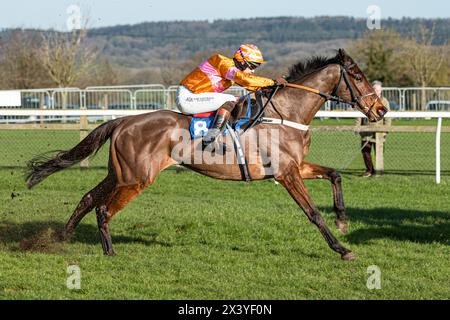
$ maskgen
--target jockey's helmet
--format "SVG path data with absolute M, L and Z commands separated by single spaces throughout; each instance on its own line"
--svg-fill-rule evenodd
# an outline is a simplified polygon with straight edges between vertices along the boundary
M 255 69 L 261 64 L 265 62 L 264 60 L 261 52 L 257 46 L 252 44 L 242 44 L 239 48 L 235 53 L 234 55 L 234 59 L 245 66 L 250 68 L 251 70 Z

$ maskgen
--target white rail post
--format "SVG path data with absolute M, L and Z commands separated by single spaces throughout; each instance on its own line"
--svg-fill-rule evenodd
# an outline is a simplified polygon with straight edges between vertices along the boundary
M 381 175 L 384 171 L 384 148 L 383 133 L 381 132 L 376 132 L 375 135 L 375 174 L 377 175 Z
M 441 180 L 440 159 L 440 141 L 441 133 L 442 121 L 442 117 L 439 117 L 438 120 L 436 134 L 436 183 L 439 184 L 440 184 Z

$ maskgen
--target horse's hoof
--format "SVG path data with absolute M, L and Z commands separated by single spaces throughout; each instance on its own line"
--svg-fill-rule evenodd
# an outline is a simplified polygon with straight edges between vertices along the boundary
M 336 219 L 335 222 L 335 224 L 339 231 L 344 235 L 346 235 L 348 232 L 348 227 L 347 222 L 346 222 Z
M 116 256 L 116 254 L 114 250 L 110 250 L 112 251 L 104 252 L 105 257 L 106 256 L 112 256 L 110 257 L 115 256 Z
M 350 252 L 347 253 L 341 256 L 342 259 L 346 261 L 352 261 L 356 259 L 356 255 L 354 253 Z
M 67 231 L 63 231 L 59 233 L 55 232 L 53 233 L 52 238 L 55 242 L 65 242 L 69 239 L 69 235 L 65 232 Z

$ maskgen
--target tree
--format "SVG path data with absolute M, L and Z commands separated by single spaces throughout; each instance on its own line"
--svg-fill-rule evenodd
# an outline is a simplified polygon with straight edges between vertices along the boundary
M 433 45 L 434 35 L 434 27 L 427 29 L 424 24 L 420 24 L 415 37 L 401 37 L 400 34 L 392 30 L 381 30 L 369 31 L 364 34 L 362 38 L 352 42 L 348 48 L 351 54 L 359 64 L 370 80 L 382 80 L 386 85 L 393 86 L 419 86 L 423 87 L 432 86 L 448 86 L 450 79 L 450 63 L 446 57 L 450 51 L 448 45 Z
M 411 39 L 404 56 L 406 60 L 411 67 L 410 71 L 415 81 L 415 85 L 419 85 L 422 89 L 418 101 L 420 101 L 420 108 L 425 110 L 427 103 L 427 96 L 425 87 L 426 87 L 438 84 L 435 81 L 437 78 L 438 73 L 448 73 L 450 69 L 443 69 L 446 50 L 445 46 L 434 46 L 432 45 L 434 38 L 434 26 L 430 29 L 426 28 L 422 23 L 419 27 L 418 37 Z M 416 108 L 416 104 L 414 104 L 414 111 Z
M 99 51 L 86 47 L 83 42 L 87 34 L 87 28 L 85 26 L 79 30 L 75 29 L 68 33 L 56 32 L 58 31 L 49 32 L 43 35 L 43 44 L 40 53 L 42 63 L 48 74 L 54 83 L 59 87 L 70 87 L 83 75 L 84 75 L 95 60 Z
M 3 89 L 30 89 L 48 86 L 50 84 L 44 68 L 40 61 L 38 53 L 39 45 L 37 39 L 39 36 L 35 33 L 28 32 L 18 29 L 12 31 L 5 37 L 0 40 L 0 87 Z
M 418 40 L 412 38 L 408 43 L 404 57 L 411 67 L 410 71 L 413 79 L 416 79 L 416 84 L 422 87 L 426 87 L 435 84 L 434 80 L 436 79 L 437 73 L 444 70 L 440 69 L 443 65 L 447 50 L 445 46 L 434 46 L 432 45 L 434 38 L 434 25 L 431 29 L 427 29 L 422 23 L 419 27 L 419 31 Z
M 181 48 L 175 45 L 176 46 L 168 46 L 163 54 L 162 65 L 160 68 L 161 76 L 164 85 L 172 85 L 180 82 L 187 73 L 186 72 L 183 67 L 184 62 L 178 57 L 181 51 Z
M 142 69 L 133 72 L 127 71 L 122 72 L 125 74 L 122 78 L 120 84 L 126 85 L 149 84 L 159 84 L 163 82 L 159 68 L 150 68 L 148 69 Z
M 349 52 L 355 59 L 359 63 L 361 68 L 363 69 L 369 80 L 380 80 L 386 85 L 410 85 L 411 79 L 406 75 L 407 66 L 402 58 L 402 54 L 406 44 L 406 40 L 401 38 L 400 34 L 392 30 L 375 30 L 366 32 L 363 37 L 351 43 L 349 47 Z
M 119 77 L 117 73 L 116 68 L 112 66 L 108 58 L 97 59 L 95 63 L 95 67 L 91 68 L 91 72 L 87 73 L 83 79 L 77 83 L 80 87 L 95 86 L 114 86 L 119 84 Z

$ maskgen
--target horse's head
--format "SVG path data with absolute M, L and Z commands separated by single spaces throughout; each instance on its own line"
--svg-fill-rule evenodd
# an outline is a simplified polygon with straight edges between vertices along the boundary
M 336 90 L 336 94 L 343 99 L 347 101 L 351 101 L 355 107 L 365 114 L 370 121 L 380 121 L 388 111 L 386 107 L 382 104 L 381 100 L 377 95 L 364 74 L 350 56 L 346 53 L 344 49 L 339 49 L 338 54 L 341 66 L 341 76 Z

